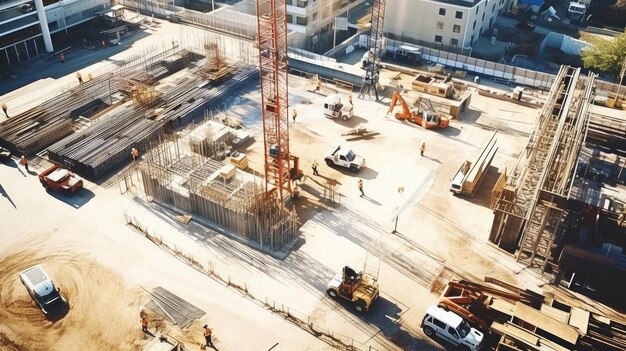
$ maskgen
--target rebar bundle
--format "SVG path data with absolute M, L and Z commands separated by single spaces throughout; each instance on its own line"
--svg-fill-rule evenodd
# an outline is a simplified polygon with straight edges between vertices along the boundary
M 90 127 L 80 131 L 54 144 L 48 148 L 48 155 L 50 159 L 65 165 L 81 175 L 95 179 L 109 171 L 124 164 L 132 159 L 131 152 L 132 147 L 143 149 L 147 142 L 158 136 L 162 129 L 162 124 L 148 119 L 144 117 L 145 110 L 137 108 L 129 107 L 118 111 L 114 115 L 96 122 Z

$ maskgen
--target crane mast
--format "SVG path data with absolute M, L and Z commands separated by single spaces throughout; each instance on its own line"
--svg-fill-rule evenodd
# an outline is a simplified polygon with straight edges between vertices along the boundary
M 265 188 L 266 194 L 276 192 L 281 202 L 291 193 L 290 178 L 289 130 L 288 113 L 288 68 L 287 43 L 286 0 L 257 0 L 258 47 L 259 51 L 259 63 L 264 141 L 265 163 Z
M 369 35 L 367 48 L 368 52 L 365 67 L 365 76 L 363 80 L 363 84 L 360 91 L 359 97 L 375 95 L 377 101 L 379 100 L 378 91 L 381 55 L 383 48 L 383 37 L 384 17 L 386 2 L 386 0 L 373 0 L 372 6 L 370 35 Z

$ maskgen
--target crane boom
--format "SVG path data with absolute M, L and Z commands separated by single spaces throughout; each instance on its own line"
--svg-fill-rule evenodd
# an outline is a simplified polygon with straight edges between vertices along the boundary
M 374 0 L 372 4 L 371 23 L 370 34 L 368 40 L 367 51 L 368 49 L 367 61 L 365 67 L 366 72 L 360 92 L 359 97 L 375 94 L 376 100 L 379 101 L 378 90 L 381 54 L 383 49 L 383 38 L 384 16 L 386 4 L 386 0 Z
M 266 193 L 277 191 L 281 201 L 291 192 L 290 177 L 289 131 L 288 112 L 288 73 L 286 4 L 285 0 L 257 0 L 258 47 L 259 51 L 259 65 L 261 89 L 262 115 L 264 136 L 265 164 L 265 189 Z

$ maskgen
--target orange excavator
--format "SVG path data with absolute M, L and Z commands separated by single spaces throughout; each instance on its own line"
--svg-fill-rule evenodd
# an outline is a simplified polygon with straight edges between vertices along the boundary
M 449 124 L 449 119 L 443 116 L 442 116 L 433 109 L 431 105 L 426 103 L 422 98 L 420 101 L 420 108 L 412 110 L 406 102 L 398 92 L 394 92 L 392 98 L 387 114 L 390 114 L 393 110 L 397 102 L 399 102 L 402 108 L 402 112 L 395 113 L 395 118 L 399 120 L 406 120 L 421 125 L 424 129 L 441 128 L 446 128 Z

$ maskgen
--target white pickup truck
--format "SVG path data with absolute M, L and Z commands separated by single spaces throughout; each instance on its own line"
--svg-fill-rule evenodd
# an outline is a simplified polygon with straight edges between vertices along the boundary
M 351 172 L 356 173 L 365 167 L 365 159 L 360 156 L 355 154 L 352 149 L 340 146 L 338 146 L 333 148 L 328 151 L 325 157 L 325 161 L 327 165 L 331 167 L 335 166 L 339 166 L 350 169 Z

